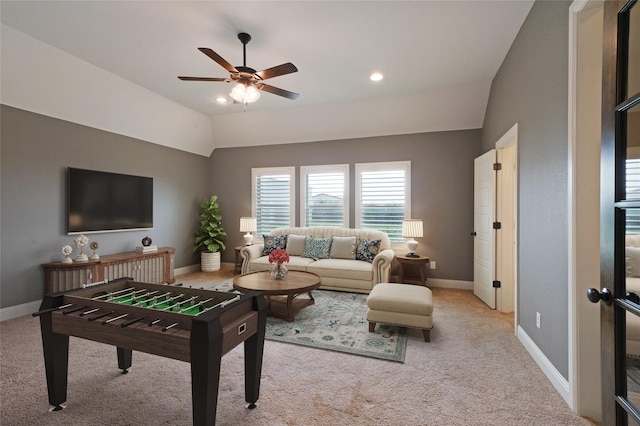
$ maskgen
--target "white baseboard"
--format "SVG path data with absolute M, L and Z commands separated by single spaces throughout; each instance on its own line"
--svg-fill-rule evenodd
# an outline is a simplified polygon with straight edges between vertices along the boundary
M 174 274 L 175 276 L 184 274 L 192 272 L 197 272 L 201 270 L 201 266 L 199 262 L 198 264 L 195 264 L 184 267 L 178 268 L 174 270 Z M 225 262 L 221 262 L 220 267 L 221 265 L 221 269 L 234 269 L 235 265 L 233 263 Z
M 428 278 L 426 284 L 427 287 L 436 287 L 457 289 L 468 290 L 473 290 L 473 282 L 469 281 L 455 280 L 442 279 L 432 278 Z
M 563 377 L 522 328 L 518 325 L 517 332 L 517 337 L 554 387 L 568 405 L 570 408 L 572 405 L 570 391 L 568 380 Z
M 40 299 L 35 301 L 26 303 L 12 306 L 0 309 L 0 321 L 4 321 L 26 315 L 30 315 L 33 313 L 38 311 L 42 301 Z

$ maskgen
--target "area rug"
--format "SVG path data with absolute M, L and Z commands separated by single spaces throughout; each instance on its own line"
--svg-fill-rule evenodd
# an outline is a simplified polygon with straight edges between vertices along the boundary
M 384 325 L 377 325 L 375 332 L 369 333 L 366 317 L 366 295 L 336 291 L 316 290 L 312 292 L 316 304 L 304 308 L 297 313 L 293 322 L 289 322 L 268 316 L 265 338 L 272 340 L 324 349 L 404 363 L 407 340 L 404 328 Z M 231 279 L 204 288 L 220 291 L 234 291 Z

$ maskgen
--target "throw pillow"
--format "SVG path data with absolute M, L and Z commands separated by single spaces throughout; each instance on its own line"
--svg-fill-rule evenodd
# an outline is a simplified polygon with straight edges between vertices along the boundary
M 302 235 L 290 234 L 287 239 L 287 247 L 286 249 L 289 255 L 296 256 L 302 256 L 305 248 L 306 236 Z
M 308 235 L 306 238 L 304 251 L 302 257 L 312 258 L 316 260 L 321 259 L 326 259 L 330 257 L 331 239 L 329 238 L 314 238 Z
M 373 260 L 378 253 L 380 248 L 381 240 L 373 240 L 359 239 L 357 246 L 355 259 L 372 263 Z
M 277 249 L 286 249 L 287 235 L 279 235 L 275 236 L 267 235 L 263 235 L 264 242 L 264 246 L 262 255 L 264 256 L 268 255 L 273 251 Z
M 625 246 L 626 274 L 627 277 L 640 277 L 640 247 L 630 246 Z
M 355 252 L 357 240 L 356 236 L 345 237 L 335 236 L 332 239 L 330 254 L 330 258 L 349 259 L 355 259 Z

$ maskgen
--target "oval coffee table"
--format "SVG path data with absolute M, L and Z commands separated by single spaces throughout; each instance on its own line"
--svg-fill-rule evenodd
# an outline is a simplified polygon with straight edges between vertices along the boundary
M 319 276 L 313 273 L 301 271 L 289 271 L 283 279 L 277 280 L 272 277 L 269 271 L 258 271 L 236 276 L 233 280 L 233 284 L 234 288 L 240 291 L 258 291 L 262 292 L 267 300 L 267 314 L 271 316 L 283 319 L 290 322 L 294 321 L 294 317 L 296 312 L 305 307 L 316 303 L 311 292 L 320 286 L 321 280 Z M 308 298 L 299 298 L 298 296 L 308 292 Z

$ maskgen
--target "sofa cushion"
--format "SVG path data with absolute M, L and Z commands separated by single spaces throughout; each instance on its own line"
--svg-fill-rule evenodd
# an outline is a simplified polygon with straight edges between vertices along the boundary
M 348 237 L 334 236 L 332 239 L 330 254 L 330 257 L 336 259 L 346 259 L 355 260 L 355 252 L 357 241 L 357 236 L 352 236 Z
M 328 259 L 330 256 L 331 238 L 315 238 L 308 235 L 306 238 L 304 251 L 302 257 L 316 259 Z
M 627 277 L 640 277 L 640 247 L 630 246 L 625 246 L 626 274 Z
M 269 255 L 273 251 L 277 249 L 286 249 L 287 235 L 281 235 L 275 236 L 267 235 L 263 235 L 264 242 L 264 246 L 262 254 L 264 256 Z
M 373 278 L 373 268 L 371 263 L 362 261 L 342 259 L 321 259 L 310 264 L 307 268 L 307 272 L 312 272 L 322 277 L 330 277 L 348 279 L 362 280 L 370 282 Z
M 290 256 L 302 256 L 304 252 L 305 244 L 306 240 L 306 236 L 303 235 L 289 234 L 287 240 L 287 244 L 286 249 Z
M 381 240 L 370 240 L 359 238 L 357 246 L 355 259 L 372 263 L 374 258 L 378 254 L 380 247 Z

